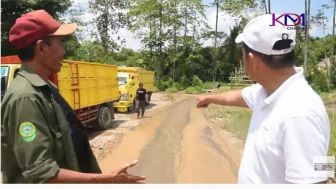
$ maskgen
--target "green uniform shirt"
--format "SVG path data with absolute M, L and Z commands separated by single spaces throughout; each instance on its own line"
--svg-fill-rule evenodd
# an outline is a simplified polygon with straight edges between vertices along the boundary
M 76 171 L 81 171 L 74 148 L 71 136 L 71 128 L 61 106 L 55 100 L 51 93 L 51 85 L 45 81 L 39 76 L 23 65 L 20 71 L 7 90 L 1 105 L 1 163 L 4 183 L 42 183 L 46 181 L 57 174 L 60 168 L 68 169 Z M 100 172 L 99 166 L 90 148 L 87 155 L 91 162 L 86 169 L 89 172 Z M 86 141 L 80 142 L 88 142 L 86 137 Z

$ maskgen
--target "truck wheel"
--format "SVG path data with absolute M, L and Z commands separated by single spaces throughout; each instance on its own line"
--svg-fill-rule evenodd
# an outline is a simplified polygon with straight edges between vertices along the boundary
M 109 129 L 112 125 L 113 118 L 111 114 L 111 110 L 106 106 L 101 106 L 101 108 L 99 110 L 97 119 L 98 121 L 98 125 L 100 129 Z

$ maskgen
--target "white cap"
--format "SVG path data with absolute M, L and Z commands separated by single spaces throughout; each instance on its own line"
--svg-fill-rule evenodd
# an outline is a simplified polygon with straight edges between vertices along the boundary
M 275 23 L 274 26 L 270 26 L 272 23 L 272 19 L 273 19 L 271 14 L 264 14 L 266 15 L 259 16 L 251 20 L 244 28 L 243 33 L 239 34 L 235 40 L 236 43 L 244 43 L 250 48 L 254 50 L 263 54 L 270 55 L 279 55 L 288 53 L 295 49 L 295 45 L 296 31 L 292 27 L 284 26 L 279 23 Z M 288 44 L 284 46 L 288 46 L 290 43 L 289 48 L 282 49 L 278 47 L 280 42 L 280 44 Z M 279 43 L 276 46 L 275 43 Z

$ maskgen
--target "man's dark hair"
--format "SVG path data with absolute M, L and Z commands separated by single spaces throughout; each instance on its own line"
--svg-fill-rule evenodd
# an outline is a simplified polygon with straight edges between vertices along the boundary
M 35 51 L 36 43 L 32 43 L 34 44 L 31 44 L 18 50 L 18 55 L 22 62 L 23 61 L 28 61 L 33 59 Z
M 294 51 L 281 55 L 266 55 L 262 53 L 258 52 L 254 50 L 249 47 L 244 43 L 243 47 L 246 54 L 251 52 L 261 58 L 262 61 L 267 65 L 272 68 L 276 69 L 280 69 L 292 66 L 294 65 L 294 57 L 295 59 Z
M 34 57 L 35 52 L 36 42 L 35 42 L 31 44 L 18 50 L 18 55 L 22 62 L 23 61 L 28 61 L 33 59 Z M 50 38 L 45 38 L 41 40 L 43 41 L 43 42 L 49 46 L 51 45 L 51 41 Z

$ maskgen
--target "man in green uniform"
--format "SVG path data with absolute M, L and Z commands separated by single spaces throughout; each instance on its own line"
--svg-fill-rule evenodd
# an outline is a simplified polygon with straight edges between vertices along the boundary
M 9 33 L 9 39 L 14 48 L 18 49 L 18 54 L 22 62 L 22 68 L 7 90 L 1 105 L 1 166 L 4 183 L 123 183 L 138 183 L 145 179 L 144 177 L 134 176 L 127 173 L 128 168 L 133 166 L 138 162 L 134 161 L 123 166 L 118 170 L 103 175 L 92 152 L 86 135 L 80 122 L 71 108 L 48 79 L 60 70 L 65 53 L 63 43 L 65 36 L 71 35 L 77 28 L 77 24 L 66 24 L 62 25 L 43 10 L 38 10 L 26 14 L 16 20 Z

